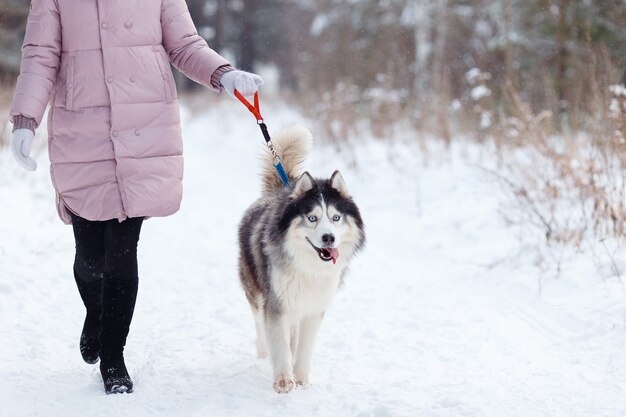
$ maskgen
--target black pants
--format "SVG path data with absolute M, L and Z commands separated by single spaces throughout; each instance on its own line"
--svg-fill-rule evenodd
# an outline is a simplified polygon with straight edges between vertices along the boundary
M 80 294 L 87 309 L 87 318 L 92 320 L 100 326 L 101 359 L 111 354 L 113 356 L 121 354 L 125 345 L 134 310 L 138 284 L 137 247 L 143 218 L 129 218 L 120 223 L 117 219 L 105 221 L 90 221 L 72 214 L 72 223 L 76 245 L 76 255 L 74 265 L 74 273 Z

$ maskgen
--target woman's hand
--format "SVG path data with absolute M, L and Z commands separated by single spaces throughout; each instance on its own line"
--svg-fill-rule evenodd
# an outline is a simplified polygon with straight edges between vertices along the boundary
M 12 135 L 11 146 L 12 152 L 17 161 L 21 166 L 30 171 L 35 171 L 37 168 L 37 163 L 30 157 L 31 147 L 34 137 L 34 133 L 32 130 L 24 128 L 19 128 L 14 131 Z
M 236 98 L 234 94 L 235 89 L 241 93 L 245 98 L 253 95 L 257 92 L 259 87 L 263 84 L 263 80 L 259 75 L 239 70 L 235 70 L 224 73 L 220 79 L 220 83 L 224 89 L 231 97 Z

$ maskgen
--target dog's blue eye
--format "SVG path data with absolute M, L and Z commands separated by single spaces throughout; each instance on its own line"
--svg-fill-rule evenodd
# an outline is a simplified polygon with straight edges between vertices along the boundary
M 339 221 L 341 217 L 338 215 L 334 215 L 332 219 L 334 221 Z
M 315 216 L 309 216 L 308 219 L 310 222 L 315 222 L 317 221 L 317 217 Z

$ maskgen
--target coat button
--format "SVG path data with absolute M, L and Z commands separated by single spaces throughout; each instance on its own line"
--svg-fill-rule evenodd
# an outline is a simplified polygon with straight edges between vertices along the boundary
M 140 132 L 139 129 L 136 129 L 134 132 L 136 136 L 140 136 Z
M 129 29 L 133 27 L 133 23 L 131 22 L 125 22 L 124 27 L 125 25 L 125 28 Z
M 115 137 L 119 136 L 118 135 L 118 130 L 117 132 L 116 130 L 112 132 L 112 136 Z
M 112 83 L 113 81 L 113 77 L 108 77 L 107 80 L 108 83 Z
M 107 25 L 104 21 L 102 24 L 101 22 L 101 28 L 103 29 L 107 29 Z
M 135 76 L 131 76 L 130 78 L 130 82 L 135 82 L 136 79 Z
M 168 77 L 165 73 L 163 76 L 164 81 L 165 80 L 169 79 L 168 78 Z
M 66 83 L 66 87 L 68 88 L 72 88 L 73 86 L 73 85 L 72 81 L 67 81 Z

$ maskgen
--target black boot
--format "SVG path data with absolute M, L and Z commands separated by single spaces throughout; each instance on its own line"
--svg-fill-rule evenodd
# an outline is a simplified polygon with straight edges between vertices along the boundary
M 133 383 L 129 375 L 124 362 L 123 353 L 123 348 L 122 350 L 114 353 L 103 353 L 101 356 L 100 368 L 106 394 L 129 393 L 133 392 Z
M 98 360 L 101 346 L 100 345 L 99 335 L 101 330 L 101 320 L 102 308 L 101 304 L 102 288 L 102 278 L 91 281 L 81 280 L 75 270 L 75 277 L 79 292 L 86 308 L 86 316 L 80 338 L 80 351 L 84 361 L 89 364 L 95 364 Z
M 122 279 L 114 279 L 106 276 L 103 281 L 102 312 L 102 330 L 100 334 L 101 347 L 100 360 L 100 368 L 106 393 L 132 393 L 133 384 L 124 363 L 123 352 L 134 310 L 137 292 L 137 279 L 128 278 Z

